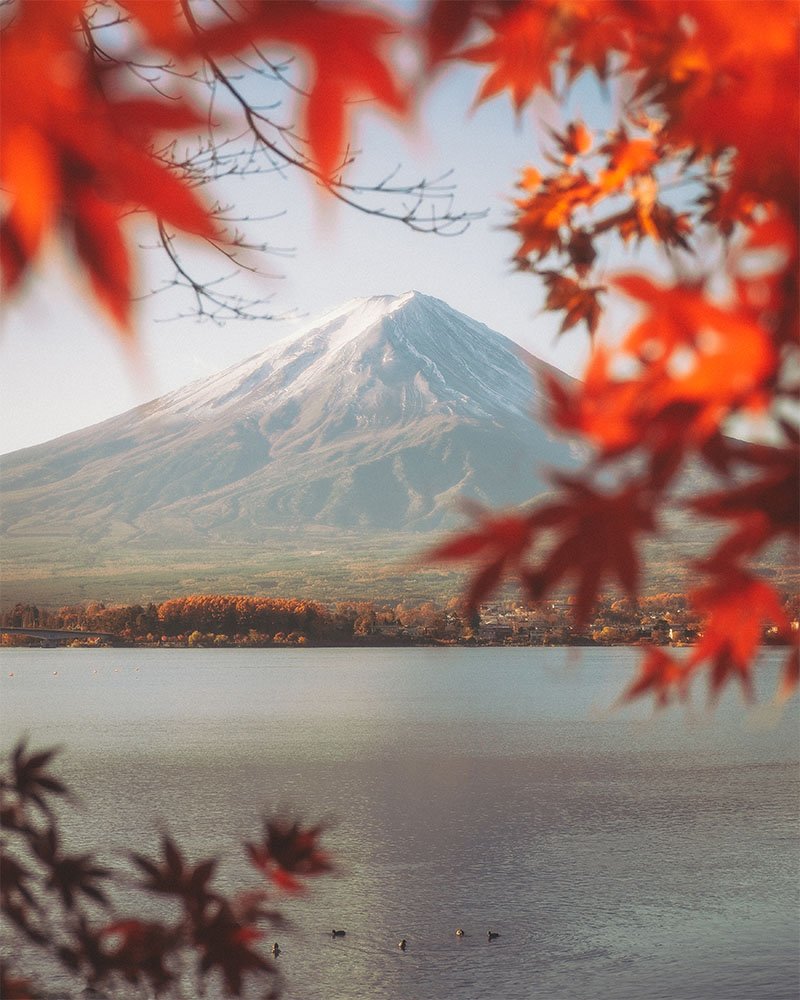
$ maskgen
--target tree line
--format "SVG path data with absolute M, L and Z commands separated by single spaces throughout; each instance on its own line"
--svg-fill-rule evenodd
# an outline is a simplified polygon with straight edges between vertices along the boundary
M 219 640 L 239 644 L 262 644 L 270 642 L 300 644 L 310 641 L 343 641 L 372 634 L 378 626 L 394 624 L 404 627 L 420 627 L 441 631 L 447 620 L 447 610 L 430 601 L 413 606 L 401 603 L 378 605 L 370 601 L 337 602 L 329 608 L 313 600 L 240 595 L 191 595 L 171 598 L 159 603 L 107 605 L 101 602 L 66 605 L 55 610 L 19 603 L 0 614 L 0 624 L 9 627 L 42 628 L 111 633 L 125 639 L 155 642 L 166 639 L 196 645 Z M 451 615 L 459 601 L 455 600 L 448 605 Z
M 132 643 L 202 646 L 334 645 L 355 642 L 378 644 L 425 642 L 542 645 L 600 644 L 695 645 L 702 637 L 704 623 L 685 594 L 665 592 L 635 599 L 604 596 L 586 623 L 576 617 L 574 597 L 535 603 L 513 600 L 495 601 L 482 607 L 479 615 L 472 614 L 459 596 L 443 604 L 428 600 L 418 604 L 344 600 L 328 606 L 312 600 L 236 595 L 194 595 L 170 598 L 158 604 L 108 605 L 97 601 L 50 610 L 20 603 L 0 614 L 0 626 L 41 628 L 110 633 Z M 796 632 L 800 615 L 800 596 L 783 594 L 781 612 Z M 764 626 L 761 642 L 786 645 L 786 637 L 779 629 Z M 13 644 L 26 644 L 27 636 L 7 638 Z

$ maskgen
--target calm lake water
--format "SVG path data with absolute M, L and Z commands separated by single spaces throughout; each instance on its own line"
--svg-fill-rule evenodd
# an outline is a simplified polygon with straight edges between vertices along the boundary
M 296 927 L 279 933 L 286 997 L 301 1000 L 596 1000 L 788 1000 L 800 996 L 800 939 L 798 711 L 796 701 L 782 714 L 765 706 L 748 712 L 732 692 L 709 717 L 701 690 L 694 713 L 674 709 L 652 718 L 649 703 L 615 711 L 610 707 L 633 673 L 638 653 L 631 650 L 480 649 L 340 650 L 11 650 L 1 655 L 3 748 L 27 732 L 33 747 L 63 744 L 57 771 L 80 792 L 83 808 L 68 819 L 68 848 L 93 847 L 112 864 L 129 845 L 152 851 L 166 826 L 190 852 L 236 858 L 241 837 L 258 837 L 263 808 L 287 807 L 309 820 L 331 819 L 325 842 L 342 865 L 339 877 L 317 880 L 310 895 L 285 906 Z M 763 670 L 763 698 L 774 693 L 777 656 L 768 654 Z M 243 870 L 234 860 L 221 868 L 222 885 L 236 884 Z M 347 938 L 331 940 L 330 928 L 346 928 Z M 502 935 L 488 943 L 489 927 Z

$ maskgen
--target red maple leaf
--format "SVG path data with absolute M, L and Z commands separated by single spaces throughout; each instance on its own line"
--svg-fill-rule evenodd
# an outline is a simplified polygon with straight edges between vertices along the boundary
M 563 274 L 553 271 L 540 272 L 548 289 L 544 308 L 553 311 L 565 310 L 565 315 L 558 333 L 562 333 L 581 322 L 585 322 L 590 334 L 595 334 L 602 310 L 598 298 L 599 294 L 605 291 L 605 286 L 587 286 Z
M 97 87 L 91 53 L 82 46 L 76 20 L 84 5 L 76 0 L 28 2 L 20 3 L 19 15 L 3 31 L 3 58 L 0 64 L 0 113 L 4 122 L 0 138 L 0 176 L 7 198 L 0 229 L 4 287 L 13 289 L 36 261 L 47 235 L 55 229 L 72 241 L 101 302 L 124 332 L 129 330 L 131 302 L 131 273 L 127 243 L 120 226 L 123 215 L 141 208 L 185 231 L 210 238 L 216 234 L 207 210 L 186 183 L 154 157 L 152 145 L 158 132 L 197 127 L 204 121 L 183 102 L 168 106 L 159 100 L 122 98 L 108 77 L 106 88 Z
M 193 941 L 201 954 L 200 967 L 204 973 L 217 968 L 223 977 L 228 995 L 242 996 L 245 976 L 248 972 L 272 972 L 274 967 L 263 955 L 251 948 L 251 944 L 263 937 L 263 931 L 239 921 L 228 903 L 221 900 L 215 911 L 205 917 L 194 929 Z
M 624 8 L 613 0 L 594 0 L 590 3 L 573 3 L 571 11 L 567 8 L 566 15 L 572 15 L 568 28 L 569 48 L 567 59 L 568 78 L 571 82 L 586 68 L 593 69 L 601 81 L 610 75 L 614 52 L 624 53 L 629 50 L 631 42 L 627 18 L 623 16 Z
M 137 853 L 131 853 L 130 858 L 145 875 L 143 886 L 146 890 L 161 895 L 174 896 L 182 900 L 191 913 L 201 913 L 208 904 L 219 897 L 208 887 L 218 862 L 214 859 L 207 859 L 194 866 L 188 865 L 182 852 L 172 838 L 165 834 L 161 838 L 163 861 L 158 862 Z
M 458 534 L 427 553 L 426 559 L 432 561 L 449 561 L 472 560 L 478 563 L 479 567 L 472 577 L 465 599 L 465 608 L 468 614 L 474 614 L 482 602 L 500 583 L 505 574 L 519 572 L 521 562 L 533 541 L 535 528 L 533 516 L 510 514 L 498 516 L 490 516 L 480 513 L 474 530 Z
M 479 90 L 477 101 L 483 101 L 507 89 L 518 112 L 538 88 L 552 90 L 553 71 L 560 60 L 564 59 L 569 81 L 573 80 L 586 66 L 591 67 L 602 79 L 607 75 L 613 51 L 626 49 L 627 43 L 617 4 L 600 0 L 588 3 L 577 0 L 523 0 L 489 22 L 493 37 L 461 52 L 460 57 L 472 62 L 494 64 Z
M 704 630 L 686 665 L 690 669 L 708 660 L 710 665 L 710 693 L 714 698 L 731 679 L 738 679 L 746 698 L 753 698 L 751 671 L 755 655 L 762 641 L 764 622 L 774 624 L 786 638 L 790 633 L 790 626 L 778 595 L 772 586 L 747 571 L 730 566 L 720 573 L 708 584 L 693 591 L 690 595 L 693 605 L 706 616 Z
M 0 787 L 9 787 L 24 805 L 28 800 L 34 803 L 45 813 L 50 815 L 51 811 L 48 801 L 48 795 L 64 796 L 68 793 L 65 785 L 50 774 L 46 769 L 51 760 L 58 752 L 58 747 L 30 754 L 27 751 L 26 740 L 19 741 L 12 752 L 11 759 L 12 770 L 11 779 L 6 786 L 4 781 Z
M 728 270 L 734 281 L 738 301 L 742 309 L 769 329 L 776 345 L 792 350 L 800 338 L 800 312 L 797 308 L 799 273 L 798 261 L 799 237 L 796 219 L 791 219 L 791 210 L 780 210 L 776 208 L 762 221 L 750 227 L 745 241 L 731 256 Z
M 641 174 L 649 174 L 660 161 L 660 153 L 653 138 L 630 138 L 624 129 L 620 128 L 599 151 L 608 157 L 608 167 L 600 173 L 599 184 L 606 191 L 612 192 L 621 189 L 631 178 Z
M 612 493 L 597 492 L 581 479 L 558 477 L 556 481 L 564 491 L 559 499 L 541 508 L 534 516 L 539 527 L 551 529 L 556 539 L 548 554 L 535 569 L 528 573 L 526 580 L 531 598 L 537 601 L 567 579 L 574 581 L 576 622 L 585 624 L 604 579 L 609 578 L 617 581 L 630 596 L 636 595 L 639 579 L 638 535 L 655 531 L 651 495 L 647 487 L 633 482 Z
M 109 967 L 120 974 L 131 984 L 139 985 L 143 980 L 150 983 L 157 995 L 163 992 L 175 979 L 175 975 L 165 964 L 170 954 L 179 943 L 179 933 L 159 922 L 136 919 L 123 919 L 104 926 L 99 933 L 99 940 L 107 957 Z
M 554 130 L 550 130 L 552 136 L 561 151 L 561 159 L 566 165 L 570 165 L 576 157 L 586 154 L 591 148 L 593 141 L 593 136 L 591 132 L 582 121 L 575 121 L 569 123 L 563 135 Z
M 568 385 L 549 373 L 544 376 L 548 418 L 554 426 L 568 433 L 582 435 L 597 445 L 608 456 L 639 445 L 643 430 L 651 426 L 643 422 L 642 411 L 647 405 L 647 394 L 641 380 L 615 378 L 612 372 L 614 355 L 606 345 L 596 343 L 581 385 Z
M 741 310 L 719 306 L 712 302 L 696 287 L 681 285 L 669 287 L 661 286 L 642 276 L 624 275 L 615 279 L 615 285 L 645 306 L 646 316 L 628 332 L 620 352 L 643 364 L 644 374 L 638 379 L 641 391 L 647 389 L 636 419 L 643 423 L 657 419 L 670 406 L 686 403 L 698 409 L 693 431 L 701 440 L 715 432 L 720 422 L 731 412 L 760 398 L 765 386 L 774 375 L 778 359 L 768 331 Z
M 277 819 L 265 819 L 263 840 L 257 843 L 246 842 L 245 846 L 252 864 L 283 889 L 292 892 L 299 892 L 305 887 L 300 879 L 330 872 L 333 868 L 329 854 L 321 849 L 318 842 L 324 828 L 320 825 L 304 828 L 299 822 Z
M 519 234 L 522 242 L 515 256 L 519 260 L 532 256 L 537 259 L 541 259 L 553 250 L 561 251 L 565 245 L 570 245 L 575 238 L 576 231 L 573 226 L 573 215 L 578 210 L 592 205 L 603 192 L 581 172 L 564 172 L 552 178 L 542 178 L 538 171 L 529 169 L 523 172 L 518 187 L 526 194 L 513 202 L 517 211 L 516 220 L 507 228 Z
M 17 976 L 11 972 L 4 961 L 0 963 L 0 995 L 7 1000 L 37 1000 L 41 995 L 27 979 Z
M 460 57 L 470 62 L 494 64 L 478 91 L 477 102 L 484 101 L 506 89 L 510 91 L 512 101 L 517 111 L 521 109 L 538 86 L 550 90 L 553 57 L 564 42 L 559 34 L 554 39 L 549 30 L 551 22 L 549 4 L 523 2 L 492 25 L 493 36 L 490 40 L 461 51 Z
M 748 482 L 696 498 L 688 502 L 688 507 L 705 516 L 736 522 L 736 529 L 730 536 L 722 541 L 707 562 L 719 566 L 752 555 L 778 537 L 796 538 L 800 529 L 800 453 L 797 447 L 788 447 L 784 449 L 750 446 L 748 450 L 752 460 L 762 464 L 763 474 Z
M 659 103 L 666 111 L 665 134 L 671 143 L 691 150 L 695 156 L 719 154 L 722 150 L 736 150 L 731 173 L 731 191 L 738 194 L 756 194 L 759 199 L 796 204 L 800 115 L 797 94 L 800 89 L 800 62 L 797 58 L 798 8 L 794 2 L 732 4 L 701 0 L 694 2 L 663 2 L 627 5 L 637 39 L 629 60 L 632 68 L 642 69 L 638 92 Z
M 629 702 L 649 693 L 653 694 L 657 707 L 666 707 L 675 696 L 682 701 L 687 698 L 687 684 L 689 673 L 685 664 L 680 663 L 660 648 L 653 648 L 647 652 L 640 662 L 637 676 L 619 698 L 622 703 Z

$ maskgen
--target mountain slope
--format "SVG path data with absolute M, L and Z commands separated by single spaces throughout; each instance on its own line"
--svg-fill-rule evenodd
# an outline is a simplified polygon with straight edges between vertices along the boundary
M 298 334 L 229 369 L 97 425 L 3 458 L 1 530 L 5 539 L 60 537 L 90 546 L 124 540 L 194 546 L 212 541 L 259 544 L 272 528 L 337 530 L 428 532 L 455 522 L 458 499 L 467 497 L 496 506 L 520 503 L 544 487 L 541 466 L 571 464 L 569 451 L 531 418 L 535 403 L 531 365 L 541 364 L 503 337 L 431 297 L 414 292 L 352 301 L 320 318 Z

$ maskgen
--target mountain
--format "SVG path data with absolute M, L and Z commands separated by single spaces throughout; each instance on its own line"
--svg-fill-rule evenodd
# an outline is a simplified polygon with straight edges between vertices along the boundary
M 235 366 L 99 424 L 2 458 L 0 520 L 4 581 L 63 571 L 71 559 L 77 574 L 91 566 L 110 575 L 164 553 L 163 572 L 171 559 L 199 581 L 213 577 L 220 561 L 231 564 L 237 550 L 269 567 L 265 552 L 302 539 L 324 539 L 328 552 L 373 539 L 440 531 L 459 522 L 458 504 L 464 497 L 499 507 L 521 503 L 546 487 L 543 469 L 574 464 L 568 447 L 534 419 L 538 396 L 531 369 L 545 365 L 505 338 L 430 296 L 412 293 L 353 300 L 319 318 L 296 335 Z

